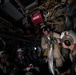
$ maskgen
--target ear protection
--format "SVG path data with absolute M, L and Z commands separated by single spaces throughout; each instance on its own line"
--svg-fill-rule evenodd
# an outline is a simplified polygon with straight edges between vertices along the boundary
M 73 38 L 71 36 L 67 35 L 63 37 L 65 38 L 62 39 L 62 43 L 63 41 L 66 46 L 71 46 L 74 42 Z
M 71 44 L 72 43 L 68 40 L 64 40 L 64 44 L 67 46 L 70 46 Z

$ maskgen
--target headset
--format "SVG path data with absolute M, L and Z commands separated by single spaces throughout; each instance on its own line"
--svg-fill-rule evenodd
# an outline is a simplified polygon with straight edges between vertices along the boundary
M 64 44 L 67 46 L 71 46 L 71 44 L 70 40 L 64 40 Z
M 62 43 L 63 41 L 66 46 L 71 46 L 74 42 L 73 38 L 71 36 L 67 35 L 66 34 L 62 40 Z

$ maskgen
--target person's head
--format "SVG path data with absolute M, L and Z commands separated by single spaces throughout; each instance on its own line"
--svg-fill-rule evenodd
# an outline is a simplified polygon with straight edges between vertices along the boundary
M 20 47 L 17 51 L 17 56 L 18 58 L 22 58 L 23 54 L 23 51 Z
M 69 51 L 73 51 L 74 48 L 76 43 L 76 33 L 74 31 L 70 30 L 69 31 L 65 31 L 61 33 L 61 43 L 63 48 L 67 48 L 71 50 Z
M 0 54 L 0 61 L 3 65 L 4 64 L 7 62 L 8 56 L 6 52 L 5 51 L 1 51 Z
M 42 25 L 41 27 L 41 31 L 44 35 L 48 35 L 49 31 L 47 26 L 46 25 Z

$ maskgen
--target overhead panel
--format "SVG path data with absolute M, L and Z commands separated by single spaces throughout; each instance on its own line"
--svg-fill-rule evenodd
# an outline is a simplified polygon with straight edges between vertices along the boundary
M 1 11 L 2 10 L 10 16 L 16 20 L 18 20 L 22 18 L 23 18 L 23 14 L 20 13 L 13 4 L 9 1 L 6 2 L 2 5 L 1 5 L 0 9 L 1 7 Z

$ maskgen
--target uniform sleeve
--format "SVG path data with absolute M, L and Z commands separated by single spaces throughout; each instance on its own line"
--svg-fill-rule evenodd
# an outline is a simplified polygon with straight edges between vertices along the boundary
M 49 46 L 46 41 L 44 37 L 42 37 L 41 40 L 41 46 L 43 49 L 47 49 Z
M 59 39 L 60 38 L 60 34 L 54 32 L 53 35 L 54 37 Z

